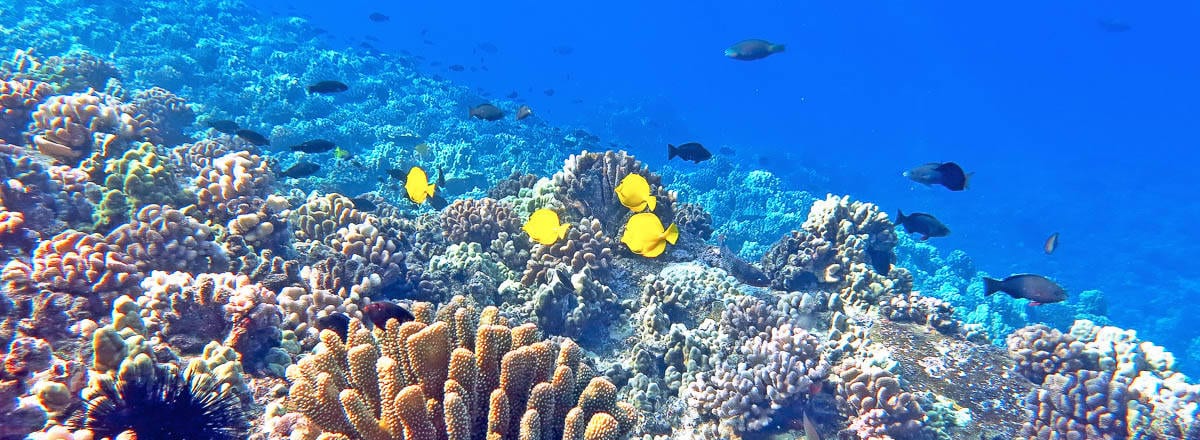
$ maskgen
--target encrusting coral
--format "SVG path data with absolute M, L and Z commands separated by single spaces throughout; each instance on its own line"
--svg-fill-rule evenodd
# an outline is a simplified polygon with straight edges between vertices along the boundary
M 429 303 L 415 303 L 412 308 L 419 321 L 403 323 L 392 320 L 385 329 L 367 330 L 356 320 L 352 321 L 345 343 L 332 331 L 321 332 L 322 351 L 304 358 L 287 372 L 293 382 L 286 405 L 305 415 L 328 438 L 399 439 L 532 438 L 597 439 L 620 438 L 637 424 L 639 415 L 630 405 L 616 402 L 616 387 L 604 379 L 588 377 L 580 349 L 572 342 L 538 341 L 538 330 L 532 324 L 509 328 L 493 306 L 477 312 L 475 306 L 458 296 L 434 313 Z

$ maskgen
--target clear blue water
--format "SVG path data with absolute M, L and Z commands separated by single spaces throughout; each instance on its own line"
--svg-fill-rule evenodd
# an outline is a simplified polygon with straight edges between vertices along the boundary
M 829 191 L 875 202 L 888 210 L 931 212 L 952 228 L 951 236 L 932 242 L 943 251 L 965 249 L 980 270 L 999 275 L 1030 271 L 1055 277 L 1071 291 L 1104 290 L 1114 322 L 1168 347 L 1195 373 L 1199 361 L 1184 354 L 1200 350 L 1200 328 L 1185 323 L 1200 312 L 1200 275 L 1192 258 L 1200 252 L 1200 232 L 1193 225 L 1200 212 L 1195 200 L 1200 90 L 1200 58 L 1189 55 L 1200 38 L 1200 4 L 1177 0 L 1148 6 L 1118 1 L 1010 2 L 990 5 L 904 2 L 847 5 L 839 3 L 670 1 L 649 3 L 617 0 L 587 5 L 558 2 L 464 2 L 450 8 L 434 1 L 381 6 L 359 1 L 282 4 L 254 2 L 266 14 L 299 15 L 326 31 L 329 47 L 353 47 L 365 41 L 384 53 L 405 51 L 425 57 L 423 69 L 501 99 L 513 90 L 551 124 L 578 126 L 616 142 L 656 167 L 665 163 L 665 144 L 697 140 L 714 149 L 728 145 L 748 167 L 763 167 L 785 178 L 786 186 L 820 195 Z M 970 191 L 954 193 L 909 182 L 899 173 L 922 162 L 955 160 L 974 174 Z M 751 63 L 721 57 L 723 48 L 744 38 L 762 38 L 787 45 L 787 52 Z M 1045 237 L 1060 231 L 1061 247 L 1050 257 L 1040 251 Z M 389 22 L 371 23 L 365 16 L 376 11 L 389 15 Z

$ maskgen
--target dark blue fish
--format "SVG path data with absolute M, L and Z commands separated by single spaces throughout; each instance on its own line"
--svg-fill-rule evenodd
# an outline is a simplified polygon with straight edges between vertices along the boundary
M 326 94 L 339 93 L 348 90 L 348 86 L 342 82 L 331 80 L 325 80 L 308 86 L 307 89 L 309 93 Z
M 1064 301 L 1067 297 L 1066 291 L 1056 283 L 1040 275 L 1032 274 L 1016 274 L 1001 280 L 985 277 L 983 279 L 985 287 L 985 296 L 989 296 L 997 292 L 1003 292 L 1014 298 L 1031 300 L 1031 305 L 1037 305 L 1053 303 Z
M 552 88 L 550 88 L 543 91 L 544 95 L 548 96 L 552 96 L 556 93 L 554 89 Z
M 713 156 L 701 143 L 691 142 L 676 146 L 668 143 L 668 160 L 678 157 L 684 160 L 698 163 L 709 159 Z
M 934 162 L 921 165 L 904 172 L 903 175 L 913 181 L 927 185 L 934 185 L 939 184 L 953 191 L 961 191 L 968 188 L 970 178 L 972 174 L 967 173 L 957 164 L 953 162 L 946 162 L 942 163 Z
M 312 140 L 306 141 L 298 145 L 294 145 L 288 148 L 294 151 L 309 153 L 323 153 L 334 149 L 336 145 L 331 141 L 323 139 L 316 139 Z
M 733 59 L 750 61 L 765 58 L 773 54 L 785 51 L 785 46 L 781 44 L 776 44 L 760 39 L 748 39 L 735 44 L 724 51 L 725 56 Z
M 377 12 L 372 12 L 368 17 L 371 21 L 376 22 L 385 22 L 390 20 L 390 17 L 381 13 Z
M 457 64 L 455 64 L 448 67 L 449 70 L 457 72 L 462 72 L 466 69 L 463 65 Z
M 906 216 L 899 210 L 894 224 L 898 226 L 903 226 L 908 233 L 916 233 L 921 235 L 920 240 L 925 241 L 932 237 L 943 237 L 949 235 L 950 231 L 948 227 L 933 216 L 929 214 L 921 213 L 916 213 Z
M 229 120 L 211 120 L 207 122 L 208 126 L 222 133 L 229 134 L 236 134 L 240 127 L 235 121 Z
M 264 136 L 254 131 L 246 129 L 239 129 L 235 131 L 236 136 L 256 146 L 265 146 L 270 144 L 269 140 Z
M 320 166 L 314 163 L 302 161 L 293 165 L 281 173 L 281 176 L 293 178 L 301 178 L 313 175 L 320 170 Z
M 377 205 L 370 200 L 364 197 L 357 197 L 351 199 L 356 209 L 363 211 L 374 211 L 377 209 Z
M 552 50 L 555 54 L 562 55 L 569 55 L 573 53 L 573 47 L 565 45 L 555 46 Z

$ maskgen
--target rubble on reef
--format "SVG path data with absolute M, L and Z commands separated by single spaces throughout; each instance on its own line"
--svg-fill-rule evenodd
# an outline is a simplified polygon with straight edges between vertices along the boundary
M 0 32 L 0 48 L 14 45 L 14 37 L 41 35 L 0 65 L 0 421 L 0 439 L 156 438 L 147 423 L 129 423 L 129 412 L 176 415 L 199 409 L 233 439 L 507 439 L 830 438 L 847 439 L 1200 438 L 1200 388 L 1176 370 L 1174 355 L 1127 330 L 1083 318 L 1069 328 L 1017 327 L 1009 315 L 995 320 L 1013 327 L 997 339 L 995 329 L 964 323 L 957 303 L 920 292 L 929 271 L 900 264 L 896 250 L 905 245 L 888 214 L 872 203 L 831 194 L 765 201 L 774 225 L 745 226 L 733 235 L 762 249 L 762 260 L 745 261 L 722 247 L 732 214 L 718 195 L 768 192 L 779 180 L 766 171 L 741 172 L 728 188 L 697 194 L 625 151 L 608 150 L 586 132 L 470 119 L 455 107 L 474 96 L 450 83 L 422 76 L 397 57 L 337 54 L 303 38 L 301 22 L 263 20 L 238 29 L 224 22 L 180 20 L 167 2 L 137 1 L 157 23 L 100 10 L 88 35 L 76 35 L 45 13 L 80 19 L 63 4 L 36 8 L 21 0 L 4 11 L 31 15 L 16 32 Z M 646 212 L 680 228 L 679 239 L 654 259 L 635 254 L 622 238 L 636 210 L 622 204 L 613 190 L 630 173 L 643 178 L 657 203 Z M 261 148 L 196 120 L 250 127 L 283 146 L 320 131 L 375 148 L 320 156 Z M 307 96 L 301 85 L 340 71 L 375 71 L 380 78 L 345 91 L 366 101 L 337 106 L 326 96 Z M 393 174 L 418 164 L 434 172 L 447 206 L 415 205 Z M 228 48 L 194 37 L 184 54 L 162 50 L 164 25 L 191 37 L 208 28 L 255 35 Z M 521 226 L 539 209 L 555 210 L 566 226 L 553 244 L 533 242 Z M 110 49 L 119 31 L 146 37 L 141 50 Z M 163 389 L 179 399 L 152 406 L 128 396 Z M 325 170 L 308 178 L 279 172 L 303 159 Z M 411 320 L 372 319 L 381 304 L 409 313 Z M 206 86 L 217 80 L 247 84 L 247 92 L 229 93 Z M 278 38 L 302 41 L 293 51 L 262 52 Z M 288 66 L 288 76 L 266 70 L 266 65 Z M 214 10 L 241 7 L 200 0 Z M 726 272 L 732 257 L 746 273 Z M 247 60 L 220 61 L 241 52 Z

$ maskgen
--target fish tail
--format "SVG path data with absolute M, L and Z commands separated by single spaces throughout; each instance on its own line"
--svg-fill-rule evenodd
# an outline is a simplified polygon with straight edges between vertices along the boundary
M 677 148 L 673 145 L 672 144 L 668 144 L 668 160 L 670 160 L 677 156 L 678 156 L 678 152 Z
M 667 229 L 664 234 L 664 237 L 667 242 L 671 244 L 675 244 L 678 240 L 679 232 L 677 225 L 673 222 Z
M 987 277 L 984 277 L 985 296 L 989 296 L 1004 289 L 1002 281 Z
M 648 196 L 646 200 L 648 209 L 648 211 L 654 211 L 656 208 L 656 197 L 654 196 Z
M 903 224 L 906 217 L 905 216 L 902 211 L 898 209 L 898 211 L 895 222 L 894 223 L 895 225 L 899 225 Z
M 557 232 L 558 232 L 558 238 L 565 238 L 570 227 L 570 223 L 563 223 L 559 228 Z
M 427 196 L 432 196 L 435 194 L 436 190 L 436 184 L 428 184 L 426 191 Z
M 769 52 L 773 53 L 784 52 L 785 50 L 785 45 L 783 44 L 774 44 L 769 47 Z

